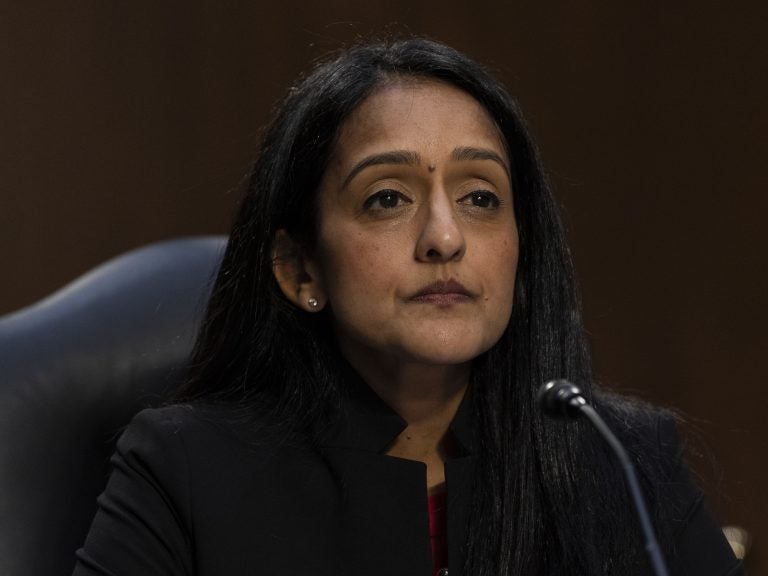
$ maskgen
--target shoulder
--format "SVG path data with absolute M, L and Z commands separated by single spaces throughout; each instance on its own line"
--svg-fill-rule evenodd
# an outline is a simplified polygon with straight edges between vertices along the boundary
M 691 480 L 686 460 L 684 446 L 678 433 L 679 418 L 672 411 L 654 406 L 638 399 L 601 391 L 595 398 L 595 406 L 631 457 L 640 480 L 650 500 L 663 511 L 677 510 L 671 515 L 678 517 L 684 513 L 679 509 L 696 506 L 703 498 L 701 492 Z
M 642 401 L 601 391 L 595 399 L 595 406 L 631 455 L 654 518 L 658 536 L 670 559 L 675 573 L 696 574 L 742 574 L 741 570 L 717 523 L 708 510 L 703 493 L 694 481 L 686 459 L 686 451 L 677 429 L 683 420 L 672 411 L 656 407 Z
M 207 450 L 216 451 L 224 449 L 225 454 L 234 451 L 269 451 L 278 448 L 296 447 L 304 443 L 300 438 L 288 436 L 253 409 L 240 409 L 236 407 L 201 404 L 176 404 L 159 408 L 143 410 L 135 415 L 118 441 L 118 451 L 133 450 L 176 450 L 194 447 L 187 456 L 193 456 Z
M 703 494 L 691 480 L 683 448 L 677 432 L 677 420 L 672 412 L 658 408 L 640 400 L 601 391 L 594 400 L 594 406 L 622 444 L 630 457 L 650 507 L 662 526 L 667 527 L 674 533 L 686 516 L 702 502 Z M 604 459 L 610 460 L 612 469 L 618 472 L 619 466 L 615 457 L 601 441 L 599 450 Z
M 646 464 L 653 467 L 666 466 L 673 469 L 678 467 L 684 456 L 684 451 L 678 432 L 679 417 L 671 410 L 658 407 L 638 399 L 600 390 L 595 396 L 595 406 L 613 432 L 618 436 L 629 452 L 633 454 L 640 465 Z
M 132 440 L 139 441 L 148 437 L 163 436 L 171 436 L 179 434 L 181 430 L 195 424 L 196 418 L 195 409 L 189 405 L 174 405 L 169 407 L 145 409 L 137 413 L 126 428 L 119 442 L 124 443 Z
M 311 442 L 303 435 L 286 433 L 285 429 L 253 408 L 243 409 L 233 406 L 216 406 L 201 404 L 181 404 L 140 411 L 125 430 L 118 442 L 115 456 L 116 462 L 127 461 L 136 468 L 150 471 L 158 476 L 160 483 L 175 486 L 186 486 L 194 493 L 201 494 L 213 484 L 225 486 L 227 482 L 245 481 L 271 483 L 271 478 L 298 467 L 316 463 L 318 456 Z
M 662 425 L 674 425 L 675 417 L 674 413 L 670 410 L 658 407 L 647 402 L 633 397 L 599 389 L 595 394 L 595 406 L 603 415 L 603 417 L 627 431 L 643 431 L 647 432 L 649 428 L 655 429 Z
M 99 508 L 84 548 L 79 554 L 80 561 L 78 574 L 90 574 L 95 566 L 113 567 L 109 573 L 152 574 L 192 574 L 196 558 L 213 558 L 217 562 L 228 560 L 224 553 L 235 539 L 249 538 L 249 544 L 259 529 L 265 541 L 274 523 L 254 521 L 267 516 L 276 517 L 290 504 L 294 488 L 290 483 L 291 478 L 306 478 L 294 472 L 299 463 L 309 461 L 308 457 L 296 457 L 296 452 L 268 439 L 259 429 L 257 418 L 244 422 L 237 410 L 195 405 L 177 405 L 139 412 L 123 432 L 112 458 L 112 474 L 105 490 L 99 499 Z
M 185 439 L 202 434 L 208 437 L 212 431 L 206 423 L 209 419 L 207 412 L 191 405 L 175 405 L 156 409 L 145 409 L 135 415 L 124 431 L 117 443 L 118 452 L 145 451 L 152 451 L 161 450 L 165 447 L 184 444 Z
M 178 509 L 186 509 L 191 496 L 191 484 L 197 462 L 209 460 L 227 443 L 216 428 L 206 423 L 206 414 L 195 408 L 186 404 L 155 409 L 146 409 L 135 415 L 118 440 L 112 460 L 112 484 L 123 477 L 127 489 L 136 491 L 135 486 L 151 486 L 153 490 L 165 494 L 166 499 L 174 501 Z

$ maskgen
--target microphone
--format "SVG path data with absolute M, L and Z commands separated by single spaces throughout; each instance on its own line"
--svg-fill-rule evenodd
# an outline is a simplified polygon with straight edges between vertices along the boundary
M 567 417 L 575 419 L 579 416 L 581 408 L 588 404 L 579 388 L 567 380 L 561 379 L 548 382 L 541 386 L 538 392 L 538 401 L 545 414 L 552 417 Z
M 623 446 L 604 421 L 588 402 L 579 388 L 567 380 L 559 379 L 547 382 L 540 387 L 537 396 L 538 403 L 545 414 L 554 418 L 568 418 L 575 419 L 582 415 L 587 418 L 613 450 L 621 464 L 633 503 L 641 525 L 645 540 L 645 545 L 655 576 L 668 576 L 668 571 L 654 532 L 650 518 L 633 465 Z

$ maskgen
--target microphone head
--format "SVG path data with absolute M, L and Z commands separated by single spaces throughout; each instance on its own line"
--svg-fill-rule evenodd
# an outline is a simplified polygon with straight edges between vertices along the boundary
M 549 416 L 558 417 L 577 418 L 581 412 L 581 407 L 588 405 L 580 389 L 569 381 L 564 379 L 559 379 L 550 381 L 542 385 L 539 390 L 537 396 L 538 402 L 543 412 Z

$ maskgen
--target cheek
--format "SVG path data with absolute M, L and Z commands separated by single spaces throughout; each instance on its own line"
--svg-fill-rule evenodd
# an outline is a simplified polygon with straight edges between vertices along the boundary
M 372 242 L 361 234 L 346 234 L 341 236 L 329 235 L 323 243 L 325 247 L 322 257 L 323 274 L 329 301 L 334 308 L 340 309 L 359 301 L 368 301 L 372 298 L 382 298 L 382 293 L 392 289 L 393 275 L 391 271 L 393 255 L 389 254 L 385 243 Z
M 487 265 L 487 269 L 496 285 L 495 289 L 499 298 L 500 314 L 503 310 L 505 316 L 510 314 L 514 298 L 514 290 L 519 256 L 517 234 L 513 236 L 505 236 L 501 241 L 497 243 L 498 249 L 491 254 L 491 260 Z

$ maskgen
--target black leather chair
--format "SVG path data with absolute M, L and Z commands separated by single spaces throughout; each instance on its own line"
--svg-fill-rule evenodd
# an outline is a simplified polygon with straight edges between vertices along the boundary
M 82 544 L 109 473 L 109 459 L 120 431 L 141 408 L 163 403 L 181 378 L 183 365 L 188 356 L 227 238 L 210 236 L 173 240 L 138 249 L 105 263 L 39 303 L 0 318 L 0 576 L 70 575 L 74 565 L 74 552 Z

